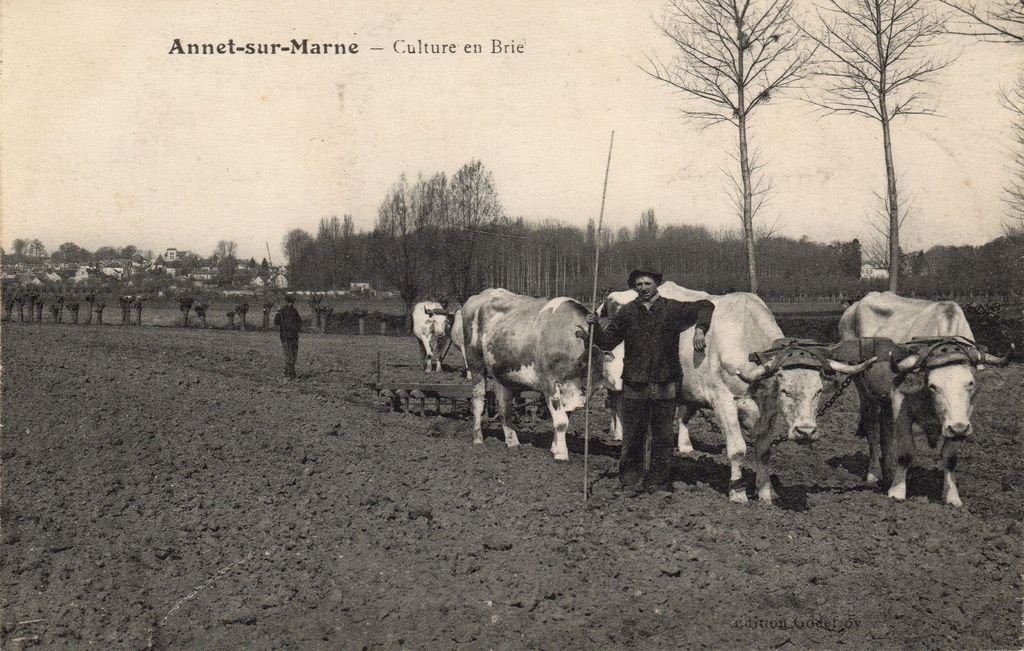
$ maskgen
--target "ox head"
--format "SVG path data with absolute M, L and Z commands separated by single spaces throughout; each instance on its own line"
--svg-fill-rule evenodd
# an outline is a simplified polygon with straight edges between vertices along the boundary
M 836 373 L 852 375 L 863 371 L 876 361 L 875 356 L 856 364 L 849 364 L 829 357 L 826 350 L 821 344 L 788 339 L 775 341 L 773 348 L 763 352 L 750 354 L 750 360 L 758 364 L 750 372 L 738 371 L 737 375 L 751 386 L 752 390 L 763 397 L 762 404 L 767 411 L 775 410 L 784 420 L 787 438 L 796 442 L 809 443 L 817 440 L 821 437 L 817 425 L 817 413 L 827 379 L 833 379 Z
M 926 394 L 941 425 L 941 435 L 947 439 L 965 439 L 972 434 L 971 418 L 976 387 L 973 368 L 982 368 L 984 364 L 1005 365 L 1009 359 L 992 355 L 969 339 L 959 337 L 916 338 L 907 344 L 900 345 L 891 357 L 892 369 L 895 373 L 894 384 L 900 392 L 910 395 Z
M 454 318 L 454 314 L 448 313 L 444 307 L 437 309 L 427 309 L 426 312 L 428 316 L 432 335 L 438 337 L 445 337 L 449 336 Z

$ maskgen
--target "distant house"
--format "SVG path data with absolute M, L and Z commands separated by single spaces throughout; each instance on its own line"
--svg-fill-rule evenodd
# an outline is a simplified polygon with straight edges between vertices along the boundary
M 103 275 L 120 279 L 124 276 L 124 265 L 120 262 L 106 262 L 100 264 L 99 272 Z
M 74 283 L 86 282 L 91 278 L 95 278 L 98 274 L 97 270 L 82 264 L 74 273 L 69 280 Z
M 863 280 L 887 280 L 889 277 L 889 273 L 888 269 L 873 266 L 869 264 L 865 264 L 861 266 L 861 271 L 860 278 Z
M 190 275 L 190 276 L 193 281 L 204 282 L 210 282 L 216 280 L 218 274 L 217 270 L 208 266 L 204 266 L 194 269 Z
M 276 288 L 281 289 L 288 289 L 288 281 L 286 275 L 282 272 L 279 271 L 273 274 L 269 282 Z
M 148 259 L 144 256 L 136 252 L 129 260 L 130 267 L 134 270 L 142 270 L 149 269 L 152 265 L 152 261 Z
M 357 292 L 368 292 L 372 291 L 372 287 L 370 282 L 356 281 L 358 282 L 351 282 L 349 290 Z
M 267 283 L 259 276 L 255 276 L 252 280 L 250 284 L 254 287 L 264 287 Z

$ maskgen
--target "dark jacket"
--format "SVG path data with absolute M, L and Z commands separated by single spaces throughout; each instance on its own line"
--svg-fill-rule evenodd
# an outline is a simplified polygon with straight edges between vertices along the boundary
M 594 329 L 594 342 L 601 349 L 610 350 L 621 342 L 625 342 L 624 366 L 622 376 L 624 381 L 634 383 L 669 382 L 678 380 L 683 376 L 679 360 L 679 333 L 694 325 L 706 332 L 709 328 L 715 305 L 706 299 L 693 302 L 680 302 L 660 296 L 652 304 L 649 310 L 638 299 L 628 304 L 613 317 L 606 329 L 597 324 Z
M 281 340 L 298 340 L 302 325 L 302 318 L 292 304 L 286 304 L 275 314 L 274 325 L 279 327 L 280 333 Z

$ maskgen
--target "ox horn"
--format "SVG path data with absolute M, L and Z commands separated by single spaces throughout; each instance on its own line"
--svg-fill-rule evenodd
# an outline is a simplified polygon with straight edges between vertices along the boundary
M 748 373 L 741 370 L 736 370 L 736 375 L 741 379 L 748 384 L 752 384 L 763 378 L 766 374 L 770 364 L 757 365 L 753 370 Z
M 999 357 L 986 352 L 982 352 L 977 364 L 980 369 L 984 364 L 988 364 L 999 367 L 1007 365 L 1010 359 L 1009 355 L 1003 357 Z
M 917 367 L 920 360 L 919 355 L 915 354 L 912 354 L 897 363 L 896 367 L 899 372 L 908 372 Z
M 828 359 L 828 363 L 831 369 L 836 372 L 849 375 L 860 373 L 868 368 L 877 361 L 877 357 L 872 357 L 863 362 L 853 365 L 847 364 L 836 360 Z

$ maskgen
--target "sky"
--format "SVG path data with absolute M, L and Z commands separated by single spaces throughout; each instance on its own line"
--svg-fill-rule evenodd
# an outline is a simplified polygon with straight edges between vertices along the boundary
M 632 227 L 646 208 L 653 208 L 661 225 L 702 224 L 716 230 L 739 226 L 725 170 L 734 168 L 736 129 L 728 124 L 707 128 L 681 119 L 682 98 L 640 70 L 647 54 L 672 52 L 655 28 L 664 0 L 598 0 L 590 2 L 483 2 L 468 0 L 369 3 L 152 0 L 5 0 L 0 30 L 2 73 L 0 84 L 0 242 L 7 249 L 15 238 L 40 238 L 51 252 L 67 240 L 89 249 L 130 244 L 159 253 L 169 246 L 208 255 L 221 239 L 237 241 L 240 256 L 284 262 L 281 243 L 290 228 L 315 232 L 321 217 L 352 215 L 358 230 L 372 229 L 378 206 L 399 175 L 449 173 L 477 157 L 491 170 L 507 214 L 534 220 L 557 219 L 580 227 L 598 216 L 611 131 L 616 132 L 604 218 L 606 228 Z M 999 87 L 1011 87 L 1024 62 L 1024 48 L 950 38 L 936 52 L 959 58 L 925 89 L 939 116 L 914 117 L 893 124 L 894 149 L 902 196 L 911 208 L 902 236 L 907 251 L 942 244 L 980 244 L 1001 234 L 1004 188 L 1013 177 L 1012 117 L 998 102 Z M 798 97 L 815 91 L 810 87 L 776 99 L 755 113 L 749 131 L 773 188 L 758 218 L 790 237 L 826 241 L 871 237 L 871 219 L 885 186 L 880 127 L 867 119 L 825 115 Z M 359 53 L 342 55 L 186 55 L 169 53 L 175 38 L 194 43 L 286 43 L 292 39 L 359 44 Z M 396 40 L 458 44 L 459 54 L 409 54 L 393 48 Z M 522 46 L 522 53 L 490 54 L 492 38 Z M 472 42 L 484 46 L 481 54 L 461 53 Z

